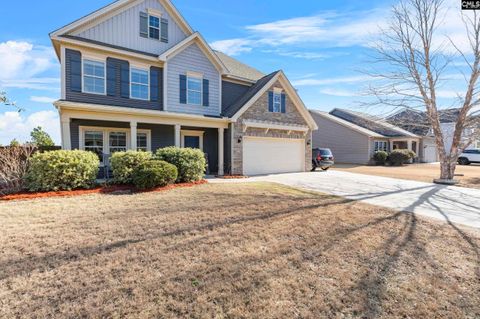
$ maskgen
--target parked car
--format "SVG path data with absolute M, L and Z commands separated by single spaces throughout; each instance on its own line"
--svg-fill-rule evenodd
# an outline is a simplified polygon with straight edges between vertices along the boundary
M 469 165 L 472 163 L 480 163 L 480 149 L 470 149 L 466 150 L 460 155 L 458 159 L 458 163 L 461 165 Z
M 316 171 L 316 168 L 320 168 L 325 171 L 329 169 L 330 167 L 334 165 L 334 157 L 330 149 L 326 148 L 314 148 L 312 151 L 312 171 Z

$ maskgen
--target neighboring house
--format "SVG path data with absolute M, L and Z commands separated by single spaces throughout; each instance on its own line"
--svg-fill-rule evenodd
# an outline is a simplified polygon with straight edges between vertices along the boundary
M 61 100 L 54 103 L 60 113 L 63 148 L 89 150 L 98 154 L 101 159 L 108 159 L 108 154 L 129 149 L 151 151 L 168 146 L 200 148 L 207 154 L 209 171 L 221 175 L 225 173 L 248 175 L 309 170 L 311 161 L 311 134 L 317 127 L 302 101 L 282 71 L 277 71 L 266 75 L 222 53 L 212 50 L 200 34 L 194 31 L 169 0 L 120 0 L 51 33 L 51 40 L 61 64 Z
M 318 126 L 318 130 L 313 133 L 313 148 L 330 148 L 334 155 L 335 161 L 339 163 L 366 164 L 370 163 L 374 152 L 379 150 L 388 151 L 396 149 L 409 149 L 419 154 L 421 138 L 414 134 L 390 124 L 379 118 L 362 113 L 349 110 L 341 109 L 336 108 L 329 113 L 313 110 L 309 110 Z
M 409 109 L 405 109 L 388 117 L 387 121 L 422 137 L 422 139 L 426 141 L 423 148 L 427 157 L 437 159 L 438 155 L 433 132 L 426 114 L 427 113 Z M 456 122 L 460 109 L 454 108 L 450 109 L 439 110 L 440 125 L 444 138 L 445 148 L 448 153 L 451 148 Z M 463 138 L 463 142 L 467 142 L 469 138 L 474 132 L 470 129 L 464 131 Z M 480 140 L 476 140 L 467 148 L 480 148 Z

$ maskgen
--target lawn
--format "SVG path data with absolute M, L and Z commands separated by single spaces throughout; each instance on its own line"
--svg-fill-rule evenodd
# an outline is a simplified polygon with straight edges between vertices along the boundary
M 440 176 L 440 168 L 439 164 L 418 164 L 406 165 L 401 167 L 381 166 L 371 166 L 347 164 L 337 164 L 331 169 L 363 174 L 380 176 L 419 181 L 426 182 L 431 182 Z M 454 177 L 460 181 L 459 186 L 480 189 L 480 164 L 471 164 L 473 165 L 465 166 L 457 165 L 456 174 L 462 174 L 465 176 L 460 176 Z
M 0 318 L 88 317 L 141 318 L 474 318 L 480 317 L 480 234 L 475 231 L 331 196 L 297 190 L 273 184 L 210 184 L 165 192 L 128 195 L 93 195 L 0 203 Z

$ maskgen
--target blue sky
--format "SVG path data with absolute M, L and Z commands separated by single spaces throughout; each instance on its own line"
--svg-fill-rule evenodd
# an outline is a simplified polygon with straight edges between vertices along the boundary
M 358 108 L 357 102 L 363 98 L 359 96 L 370 79 L 358 70 L 368 68 L 369 55 L 373 52 L 369 48 L 378 31 L 378 27 L 385 24 L 392 1 L 366 1 L 350 0 L 342 1 L 340 6 L 337 1 L 261 1 L 257 0 L 229 1 L 212 1 L 174 0 L 174 3 L 194 29 L 200 31 L 211 45 L 266 73 L 279 69 L 284 70 L 308 107 L 328 111 L 335 107 Z M 58 116 L 51 102 L 60 97 L 60 68 L 49 39 L 48 33 L 85 15 L 111 2 L 106 0 L 60 1 L 56 0 L 26 1 L 8 1 L 2 5 L 2 11 L 12 13 L 2 15 L 0 25 L 0 90 L 6 91 L 9 97 L 26 110 L 19 114 L 6 107 L 0 110 L 0 144 L 8 144 L 13 137 L 25 142 L 29 138 L 29 133 L 34 126 L 41 125 L 52 135 L 56 142 L 60 142 Z M 458 23 L 449 18 L 448 30 L 458 31 Z M 444 90 L 445 99 L 455 94 L 451 87 Z M 461 38 L 462 33 L 453 35 Z

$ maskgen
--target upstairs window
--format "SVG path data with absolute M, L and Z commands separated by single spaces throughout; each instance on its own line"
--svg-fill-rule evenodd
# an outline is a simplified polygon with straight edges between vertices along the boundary
M 278 113 L 282 112 L 281 111 L 281 93 L 275 92 L 274 91 L 273 98 L 273 112 Z
M 199 77 L 189 76 L 187 78 L 187 103 L 189 104 L 198 105 L 202 105 L 202 78 Z
M 160 40 L 160 18 L 150 15 L 149 18 L 149 38 Z
M 96 61 L 88 60 L 83 60 L 83 90 L 85 93 L 102 94 L 106 94 L 105 89 L 106 89 L 105 78 L 105 63 Z
M 131 68 L 130 94 L 130 97 L 134 99 L 149 100 L 149 73 L 147 70 L 143 70 L 134 68 Z

